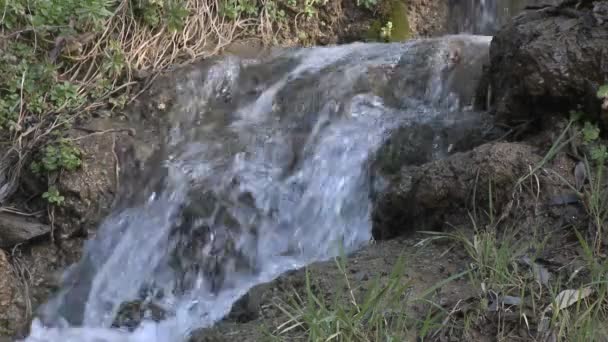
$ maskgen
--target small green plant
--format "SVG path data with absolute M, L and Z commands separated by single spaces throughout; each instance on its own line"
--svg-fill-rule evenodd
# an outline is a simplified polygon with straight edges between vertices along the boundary
M 465 336 L 473 323 L 495 312 L 515 313 L 519 314 L 519 321 L 527 327 L 531 324 L 537 325 L 536 340 L 547 340 L 547 336 L 554 335 L 554 341 L 581 341 L 601 340 L 607 336 L 606 331 L 598 328 L 604 325 L 607 317 L 605 311 L 608 304 L 607 285 L 605 278 L 608 273 L 608 264 L 599 261 L 595 256 L 591 246 L 577 233 L 587 261 L 586 268 L 591 274 L 590 278 L 574 283 L 572 274 L 567 281 L 558 275 L 552 273 L 539 263 L 535 254 L 528 254 L 532 251 L 540 252 L 545 249 L 547 237 L 541 240 L 536 232 L 518 239 L 514 237 L 521 235 L 514 227 L 501 227 L 503 234 L 497 234 L 496 229 L 479 229 L 473 220 L 474 232 L 471 238 L 467 232 L 446 233 L 424 232 L 433 236 L 427 240 L 442 239 L 446 238 L 463 246 L 470 259 L 470 282 L 479 291 L 478 308 L 469 310 L 463 324 L 463 332 Z M 508 332 L 498 324 L 496 333 L 498 340 L 503 339 Z
M 116 5 L 116 1 L 112 0 L 2 0 L 0 5 L 4 10 L 4 21 L 0 22 L 0 25 L 4 26 L 9 29 L 14 28 L 21 25 L 28 24 L 39 29 L 41 34 L 48 33 L 68 32 L 71 30 L 100 30 L 105 20 L 111 16 Z
M 34 161 L 32 164 L 32 170 L 37 174 L 41 175 L 48 173 L 56 172 L 63 169 L 71 172 L 81 166 L 81 152 L 75 147 L 67 141 L 60 141 L 59 143 L 46 146 L 39 161 Z
M 56 67 L 37 58 L 35 49 L 19 42 L 7 45 L 0 55 L 0 73 L 6 77 L 0 77 L 0 128 L 18 130 L 25 129 L 22 122 L 17 122 L 26 114 L 40 115 L 50 111 L 56 111 L 60 106 L 76 104 L 78 100 L 76 87 L 69 82 L 65 82 L 56 87 L 57 72 Z
M 382 27 L 380 33 L 380 37 L 386 41 L 390 41 L 392 34 L 393 25 L 391 21 L 388 21 L 385 26 Z
M 309 18 L 314 16 L 317 12 L 315 5 L 317 4 L 318 0 L 305 0 L 305 3 L 304 12 Z
M 171 2 L 167 8 L 167 26 L 170 32 L 175 32 L 180 31 L 183 29 L 186 19 L 190 13 L 183 3 L 179 2 Z
M 377 5 L 378 1 L 379 0 L 357 0 L 357 6 L 363 7 L 367 9 L 372 9 Z
M 115 77 L 119 77 L 123 72 L 127 65 L 127 63 L 119 42 L 113 40 L 109 42 L 108 47 L 105 52 L 105 57 L 104 62 L 102 66 L 102 70 L 111 78 Z
M 63 82 L 54 86 L 50 94 L 50 98 L 56 108 L 68 109 L 73 109 L 79 106 L 84 102 L 84 98 L 78 94 L 78 87 L 71 83 L 67 82 Z
M 286 341 L 292 341 L 294 336 L 302 337 L 302 332 L 308 342 L 329 341 L 369 342 L 382 341 L 409 341 L 415 333 L 423 340 L 435 329 L 439 327 L 446 316 L 446 312 L 440 309 L 428 313 L 425 318 L 414 317 L 412 309 L 414 305 L 427 306 L 435 309 L 439 306 L 430 301 L 439 289 L 456 280 L 465 277 L 468 271 L 455 274 L 413 296 L 411 279 L 406 276 L 405 257 L 399 257 L 390 274 L 385 277 L 379 276 L 368 283 L 355 286 L 351 280 L 346 265 L 346 259 L 343 255 L 335 261 L 341 279 L 334 284 L 334 290 L 327 289 L 332 298 L 320 287 L 307 269 L 304 296 L 294 290 L 294 295 L 275 304 L 286 317 L 286 321 L 277 327 L 273 337 Z
M 268 1 L 264 4 L 264 8 L 268 13 L 269 15 L 272 20 L 278 22 L 282 22 L 285 20 L 286 16 L 285 12 L 283 9 L 279 9 L 277 3 L 274 1 Z
M 589 144 L 595 141 L 599 138 L 600 133 L 600 129 L 595 125 L 594 125 L 589 122 L 585 122 L 582 130 L 583 136 L 583 140 L 585 144 Z
M 222 14 L 230 19 L 236 19 L 240 17 L 250 17 L 258 15 L 258 5 L 256 0 L 223 0 L 221 10 Z
M 38 160 L 32 161 L 31 168 L 34 173 L 47 179 L 51 179 L 50 176 L 62 170 L 73 171 L 80 167 L 82 162 L 80 155 L 82 153 L 67 140 L 59 140 L 57 143 L 45 146 Z M 59 206 L 63 204 L 65 198 L 60 194 L 58 189 L 54 185 L 50 185 L 46 192 L 42 193 L 42 198 L 46 200 L 49 204 Z
M 175 32 L 182 29 L 186 19 L 190 13 L 186 6 L 186 2 L 183 0 L 131 0 L 131 4 L 134 16 L 143 22 L 150 28 L 156 29 L 161 27 L 164 24 L 169 32 Z
M 65 199 L 64 196 L 61 195 L 58 190 L 55 186 L 51 186 L 44 194 L 43 192 L 42 198 L 46 200 L 49 204 L 60 206 L 64 203 Z
M 587 152 L 584 158 L 585 175 L 589 182 L 589 186 L 583 189 L 586 210 L 592 221 L 596 232 L 595 236 L 594 247 L 596 253 L 600 253 L 604 238 L 604 234 L 608 231 L 608 191 L 605 186 L 605 165 L 608 158 L 608 150 L 606 144 L 599 140 L 600 131 L 599 128 L 586 122 L 582 130 L 584 147 Z

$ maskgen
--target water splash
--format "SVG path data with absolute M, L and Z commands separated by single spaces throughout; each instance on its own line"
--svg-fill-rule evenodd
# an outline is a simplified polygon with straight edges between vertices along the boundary
M 340 250 L 355 251 L 371 238 L 370 164 L 375 153 L 392 130 L 407 124 L 429 122 L 445 125 L 464 118 L 473 99 L 469 88 L 479 70 L 462 77 L 453 75 L 453 51 L 458 49 L 466 69 L 481 66 L 474 60 L 486 56 L 490 37 L 466 36 L 449 36 L 438 39 L 418 40 L 403 44 L 362 44 L 283 51 L 265 60 L 245 63 L 234 56 L 220 59 L 194 72 L 188 80 L 178 86 L 179 100 L 169 116 L 170 123 L 162 146 L 147 167 L 148 173 L 137 177 L 143 184 L 101 226 L 96 237 L 86 244 L 82 260 L 67 272 L 60 292 L 41 310 L 40 319 L 34 320 L 28 342 L 55 341 L 183 341 L 195 329 L 212 325 L 228 313 L 233 303 L 255 285 L 269 281 L 286 271 L 337 255 Z M 139 300 L 161 308 L 166 318 L 157 323 L 147 318 L 133 330 L 112 328 L 122 303 Z M 433 138 L 437 158 L 445 154 L 445 146 L 437 142 L 441 137 Z
M 520 12 L 528 5 L 536 5 L 542 3 L 547 3 L 554 2 L 554 0 L 449 0 L 449 17 L 448 28 L 449 32 L 458 33 L 462 33 L 492 35 L 512 17 Z

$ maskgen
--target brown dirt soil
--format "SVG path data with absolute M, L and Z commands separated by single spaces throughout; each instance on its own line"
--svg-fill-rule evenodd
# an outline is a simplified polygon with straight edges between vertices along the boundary
M 1 249 L 0 252 L 0 276 L 0 302 L 0 336 L 7 334 L 19 328 L 16 326 L 23 318 L 22 312 L 15 307 L 12 303 L 18 298 L 18 289 L 15 285 L 17 283 L 13 274 L 13 269 L 8 257 Z
M 69 138 L 82 153 L 82 165 L 77 171 L 67 172 L 59 177 L 57 187 L 65 198 L 65 205 L 59 207 L 56 214 L 58 218 L 57 226 L 60 230 L 62 240 L 76 235 L 89 236 L 94 231 L 96 226 L 109 212 L 120 185 L 119 181 L 121 169 L 119 157 L 122 150 L 131 146 L 134 133 L 128 126 L 118 120 L 94 119 L 89 122 L 83 127 L 71 130 Z
M 436 36 L 447 32 L 447 23 L 449 15 L 448 10 L 448 0 L 437 0 L 433 1 L 423 0 L 414 0 L 412 1 L 407 1 L 406 4 L 408 8 L 408 20 L 411 32 L 414 37 Z
M 83 243 L 83 239 L 71 239 L 63 242 L 60 247 L 49 241 L 43 241 L 33 244 L 20 246 L 13 248 L 10 254 L 0 250 L 0 295 L 0 328 L 6 328 L 6 332 L 0 329 L 0 341 L 2 336 L 25 337 L 29 329 L 29 323 L 37 308 L 46 301 L 56 289 L 65 266 L 76 262 L 79 258 Z

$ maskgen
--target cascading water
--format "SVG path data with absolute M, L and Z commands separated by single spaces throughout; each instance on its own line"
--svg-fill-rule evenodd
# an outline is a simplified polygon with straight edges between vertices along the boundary
M 254 285 L 271 280 L 283 272 L 337 255 L 340 250 L 354 251 L 371 239 L 370 163 L 376 151 L 394 128 L 423 123 L 441 127 L 476 116 L 470 108 L 480 61 L 487 53 L 490 37 L 475 36 L 449 36 L 443 38 L 413 41 L 403 44 L 361 44 L 283 51 L 262 61 L 247 61 L 232 57 L 215 60 L 192 74 L 188 81 L 178 86 L 180 97 L 169 118 L 170 125 L 161 147 L 147 166 L 147 174 L 138 176 L 143 185 L 103 222 L 96 237 L 87 243 L 82 260 L 67 272 L 60 292 L 43 308 L 26 341 L 185 341 L 192 330 L 214 324 L 229 312 L 233 303 Z M 158 322 L 146 319 L 134 330 L 111 327 L 123 303 L 138 300 L 162 308 L 166 318 Z M 437 134 L 433 142 L 435 157 L 442 157 L 450 144 Z M 460 74 L 454 72 L 456 64 L 460 64 Z
M 515 15 L 529 5 L 535 5 L 555 2 L 555 0 L 449 0 L 448 3 L 450 10 L 450 19 L 448 25 L 449 32 L 488 35 L 492 35 L 511 17 Z

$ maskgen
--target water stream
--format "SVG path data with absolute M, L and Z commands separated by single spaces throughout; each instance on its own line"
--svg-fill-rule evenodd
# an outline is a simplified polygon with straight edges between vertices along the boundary
M 482 59 L 486 57 L 490 36 L 461 35 L 418 40 L 400 44 L 362 44 L 286 50 L 262 60 L 242 60 L 235 57 L 218 58 L 190 74 L 189 80 L 178 85 L 179 98 L 170 115 L 169 124 L 159 149 L 139 178 L 138 193 L 129 194 L 102 224 L 95 238 L 86 243 L 81 261 L 66 272 L 61 291 L 44 306 L 33 323 L 28 342 L 55 342 L 184 341 L 194 329 L 212 325 L 228 313 L 233 303 L 255 285 L 272 280 L 285 271 L 337 255 L 342 249 L 351 253 L 367 243 L 371 237 L 370 163 L 374 154 L 395 128 L 422 123 L 443 127 L 476 116 L 470 107 Z M 140 301 L 161 308 L 166 317 L 159 322 L 146 318 L 135 330 L 112 326 L 123 302 Z M 431 142 L 435 159 L 444 157 L 450 145 L 439 133 Z
M 558 0 L 448 0 L 450 16 L 448 24 L 448 32 L 457 33 L 463 33 L 489 35 L 494 35 L 500 27 L 506 23 L 509 19 L 523 10 L 527 5 L 552 4 Z

